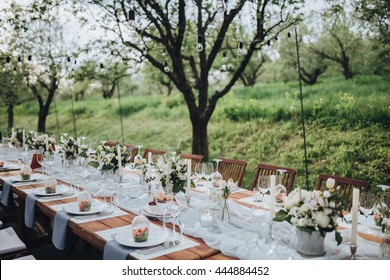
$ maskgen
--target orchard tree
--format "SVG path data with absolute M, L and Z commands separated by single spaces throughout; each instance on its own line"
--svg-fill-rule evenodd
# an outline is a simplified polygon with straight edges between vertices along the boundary
M 82 1 L 74 1 L 77 9 L 83 13 L 87 10 L 85 5 L 93 4 L 94 8 L 88 10 L 96 12 L 93 17 L 103 30 L 109 31 L 130 51 L 134 52 L 134 57 L 146 60 L 172 81 L 177 89 L 183 94 L 189 113 L 192 126 L 192 153 L 201 154 L 208 158 L 209 154 L 208 131 L 208 124 L 220 98 L 226 95 L 240 78 L 255 53 L 260 50 L 267 41 L 275 38 L 281 32 L 295 24 L 299 19 L 302 0 L 263 0 L 259 1 L 239 0 L 198 0 L 190 1 L 186 0 L 142 1 L 114 0 L 86 0 Z M 239 54 L 239 60 L 235 65 L 234 71 L 226 78 L 218 81 L 213 74 L 219 71 L 216 64 L 225 49 L 229 38 L 240 37 L 235 28 L 236 24 L 245 26 L 245 32 L 241 38 L 249 39 L 235 42 L 234 48 Z

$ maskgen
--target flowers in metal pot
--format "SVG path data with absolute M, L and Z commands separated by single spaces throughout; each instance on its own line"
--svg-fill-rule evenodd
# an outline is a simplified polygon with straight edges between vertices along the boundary
M 319 231 L 323 237 L 328 232 L 335 231 L 335 238 L 338 245 L 342 242 L 342 238 L 340 234 L 336 229 L 337 225 L 337 218 L 342 216 L 343 205 L 334 188 L 335 182 L 331 180 L 327 180 L 327 186 L 328 190 L 322 191 L 317 190 L 313 191 L 300 190 L 299 188 L 294 189 L 284 200 L 283 208 L 277 214 L 274 220 L 279 222 L 284 221 L 288 222 L 298 229 L 310 233 L 314 231 Z

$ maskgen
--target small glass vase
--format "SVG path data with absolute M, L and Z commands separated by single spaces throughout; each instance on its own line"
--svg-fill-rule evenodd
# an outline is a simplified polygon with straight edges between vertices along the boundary
M 296 228 L 297 238 L 297 245 L 296 247 L 298 252 L 303 255 L 306 256 L 312 257 L 321 256 L 325 254 L 324 243 L 325 236 L 322 236 L 320 232 L 318 231 L 314 231 L 310 233 L 297 229 Z
M 390 259 L 390 228 L 385 228 L 383 239 L 380 246 L 380 258 L 383 259 Z
M 221 209 L 221 213 L 220 217 L 222 221 L 226 222 L 230 222 L 231 215 L 227 199 L 223 199 L 223 203 Z

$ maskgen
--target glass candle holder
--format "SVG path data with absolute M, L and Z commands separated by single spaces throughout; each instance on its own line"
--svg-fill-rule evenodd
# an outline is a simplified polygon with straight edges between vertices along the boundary
M 132 235 L 134 239 L 135 242 L 146 242 L 148 239 L 149 235 L 150 223 L 149 221 L 144 215 L 140 214 L 133 219 L 132 224 Z
M 81 212 L 89 211 L 91 210 L 92 202 L 92 197 L 90 193 L 86 191 L 83 191 L 79 193 L 77 200 L 78 205 Z

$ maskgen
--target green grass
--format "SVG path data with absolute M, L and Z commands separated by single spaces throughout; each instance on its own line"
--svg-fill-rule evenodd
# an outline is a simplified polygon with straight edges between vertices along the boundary
M 390 81 L 384 77 L 374 76 L 359 76 L 349 81 L 339 78 L 332 78 L 321 80 L 315 86 L 303 86 L 303 97 L 305 114 L 310 186 L 314 187 L 319 173 L 326 173 L 361 179 L 369 181 L 373 190 L 377 184 L 390 184 Z M 248 164 L 244 182 L 245 186 L 249 186 L 252 180 L 256 164 L 260 162 L 294 168 L 298 171 L 295 185 L 305 185 L 305 171 L 299 90 L 298 83 L 275 83 L 273 84 L 258 84 L 254 88 L 236 87 L 220 101 L 209 125 L 210 158 L 225 157 L 247 160 Z M 187 108 L 182 96 L 178 93 L 174 93 L 170 96 L 130 96 L 125 93 L 122 102 L 123 121 L 125 142 L 171 151 L 178 150 L 187 153 L 191 153 L 191 126 Z M 97 95 L 74 103 L 78 135 L 87 137 L 88 142 L 96 144 L 101 140 L 114 139 L 121 141 L 120 119 L 117 99 L 105 100 Z M 36 129 L 38 106 L 36 102 L 32 101 L 15 107 L 15 126 L 29 130 Z M 67 132 L 73 134 L 72 112 L 70 100 L 62 99 L 57 102 L 58 117 L 60 133 Z M 53 106 L 47 121 L 47 130 L 56 134 L 56 122 Z M 0 130 L 6 130 L 6 108 L 0 107 L 0 115 L 4 121 L 0 123 Z

